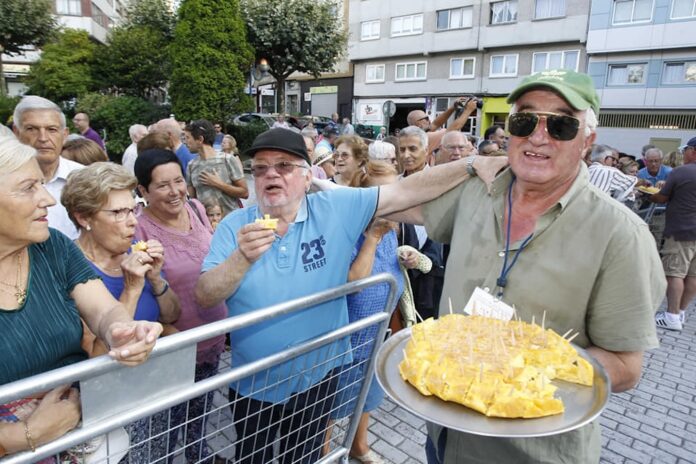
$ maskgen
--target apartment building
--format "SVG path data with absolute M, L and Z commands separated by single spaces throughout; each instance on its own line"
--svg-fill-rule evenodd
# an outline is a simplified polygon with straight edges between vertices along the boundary
M 587 72 L 592 76 L 602 101 L 600 117 L 599 139 L 628 153 L 638 154 L 642 146 L 651 142 L 667 152 L 674 150 L 696 134 L 696 10 L 696 0 L 592 0 L 587 42 L 588 64 Z
M 107 37 L 108 30 L 120 20 L 124 13 L 127 0 L 54 0 L 54 12 L 58 20 L 59 25 L 70 28 L 86 30 L 93 40 L 104 43 Z M 3 55 L 3 72 L 5 76 L 9 95 L 21 95 L 27 89 L 20 80 L 28 74 L 31 64 L 38 60 L 40 52 L 29 48 L 23 55 L 13 56 Z
M 406 126 L 406 114 L 413 109 L 423 109 L 433 118 L 448 107 L 457 96 L 474 95 L 484 100 L 483 107 L 464 130 L 477 136 L 493 123 L 502 123 L 509 109 L 504 98 L 523 78 L 533 72 L 560 67 L 584 71 L 587 63 L 585 45 L 591 0 L 513 0 L 491 1 L 451 0 L 351 0 L 349 55 L 354 65 L 354 113 L 356 122 L 378 126 L 384 124 L 383 103 L 388 100 L 396 102 L 397 112 L 389 121 L 393 128 Z

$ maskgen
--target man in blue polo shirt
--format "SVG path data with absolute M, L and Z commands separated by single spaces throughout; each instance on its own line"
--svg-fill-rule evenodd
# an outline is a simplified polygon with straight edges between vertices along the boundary
M 311 182 L 310 162 L 302 135 L 282 129 L 271 129 L 256 138 L 246 155 L 253 157 L 251 169 L 254 175 L 258 206 L 234 211 L 218 225 L 196 289 L 196 298 L 201 306 L 210 307 L 225 299 L 231 317 L 325 290 L 346 283 L 353 247 L 374 216 L 390 215 L 393 220 L 403 221 L 411 217 L 409 209 L 438 196 L 477 172 L 489 179 L 506 162 L 482 157 L 462 160 L 408 178 L 401 182 L 378 188 L 336 190 L 307 195 Z M 324 433 L 336 386 L 332 370 L 350 361 L 350 340 L 345 339 L 234 383 L 229 393 L 240 448 L 236 451 L 239 464 L 272 461 L 274 436 L 280 426 L 282 462 L 317 462 L 322 447 Z M 298 344 L 345 325 L 348 321 L 346 299 L 343 298 L 231 333 L 232 365 L 239 366 Z M 266 229 L 255 220 L 267 214 L 278 220 L 277 230 Z
M 640 179 L 647 180 L 653 186 L 657 186 L 657 182 L 665 182 L 672 169 L 671 167 L 663 165 L 663 152 L 658 148 L 651 148 L 645 151 L 644 160 L 646 167 L 639 170 L 637 176 Z

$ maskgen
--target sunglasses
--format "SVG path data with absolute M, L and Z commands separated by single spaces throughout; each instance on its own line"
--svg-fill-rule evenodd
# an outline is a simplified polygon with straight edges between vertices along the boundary
M 540 120 L 544 118 L 546 122 L 546 132 L 553 138 L 560 141 L 568 141 L 574 139 L 578 132 L 580 125 L 580 120 L 574 117 L 566 115 L 544 112 L 521 112 L 509 115 L 507 119 L 507 131 L 512 135 L 518 137 L 529 137 L 537 128 Z
M 299 164 L 295 164 L 288 161 L 282 161 L 277 163 L 269 165 L 263 164 L 256 164 L 251 166 L 251 171 L 254 177 L 262 177 L 267 174 L 270 168 L 273 168 L 278 174 L 283 175 L 287 175 L 293 172 L 297 168 L 306 168 L 306 166 Z

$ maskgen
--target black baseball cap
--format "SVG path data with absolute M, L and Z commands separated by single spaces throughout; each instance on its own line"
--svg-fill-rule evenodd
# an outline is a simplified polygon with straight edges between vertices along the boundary
M 298 133 L 284 128 L 274 128 L 262 133 L 255 138 L 250 148 L 243 153 L 247 156 L 252 157 L 259 151 L 265 149 L 282 151 L 297 156 L 301 158 L 311 165 L 311 162 L 307 152 L 304 137 Z

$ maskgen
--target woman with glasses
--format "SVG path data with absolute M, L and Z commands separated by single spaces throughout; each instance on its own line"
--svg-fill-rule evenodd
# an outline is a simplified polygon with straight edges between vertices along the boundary
M 175 153 L 171 151 L 158 149 L 142 152 L 136 161 L 134 168 L 138 182 L 137 191 L 147 200 L 147 205 L 139 216 L 135 234 L 137 239 L 147 241 L 154 239 L 161 243 L 167 258 L 162 268 L 169 284 L 180 299 L 181 315 L 174 325 L 178 330 L 183 331 L 223 319 L 228 315 L 224 301 L 205 310 L 195 302 L 194 291 L 203 261 L 208 252 L 212 237 L 212 229 L 203 206 L 198 200 L 187 200 L 186 182 L 181 165 Z M 173 430 L 169 437 L 171 451 L 178 441 L 179 430 L 185 432 L 186 458 L 189 462 L 211 462 L 213 458 L 210 454 L 205 436 L 205 416 L 212 407 L 213 391 L 173 408 L 172 423 L 182 426 Z M 225 335 L 201 341 L 197 347 L 197 356 L 194 380 L 199 381 L 217 374 L 220 355 L 224 349 Z
M 112 296 L 74 243 L 59 231 L 48 228 L 47 209 L 57 203 L 43 186 L 43 176 L 36 160 L 37 151 L 11 137 L 0 138 L 0 269 L 0 357 L 0 385 L 12 382 L 86 360 L 87 356 L 81 345 L 83 328 L 80 318 L 109 346 L 111 356 L 127 365 L 137 365 L 146 360 L 161 330 L 160 324 L 144 321 L 133 321 L 122 304 Z M 79 391 L 63 385 L 43 394 L 0 405 L 0 458 L 6 454 L 30 450 L 56 439 L 75 427 L 80 419 Z
M 156 240 L 150 240 L 137 251 L 133 245 L 137 220 L 134 213 L 135 203 L 133 191 L 137 183 L 135 178 L 122 166 L 107 162 L 98 162 L 70 174 L 62 192 L 61 201 L 81 234 L 75 242 L 112 295 L 121 302 L 134 320 L 158 321 L 164 324 L 171 324 L 178 319 L 180 312 L 179 300 L 163 277 L 164 251 L 162 245 Z M 148 446 L 137 444 L 149 441 L 150 429 L 161 433 L 167 430 L 167 411 L 139 420 L 126 426 L 134 446 L 130 453 L 130 458 L 134 463 L 148 456 Z M 166 440 L 160 437 L 150 443 L 152 456 L 164 457 L 167 453 Z M 99 340 L 94 343 L 98 350 Z
M 358 135 L 345 135 L 340 137 L 336 141 L 334 155 L 335 167 L 336 173 L 332 180 L 338 185 L 348 186 L 356 172 L 363 168 L 369 160 L 368 155 L 368 147 Z

